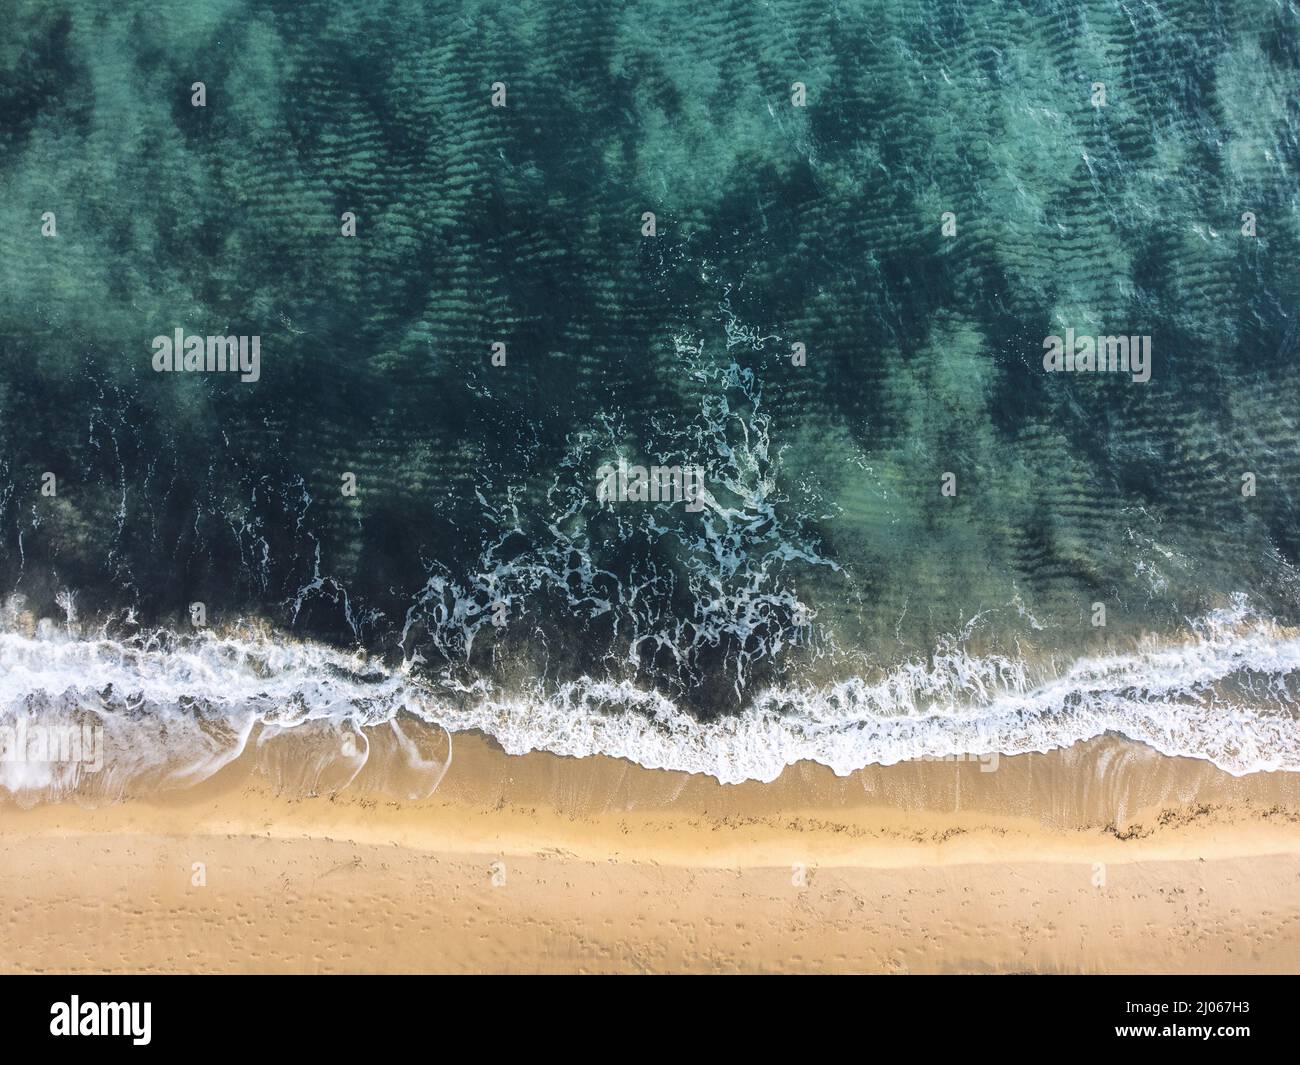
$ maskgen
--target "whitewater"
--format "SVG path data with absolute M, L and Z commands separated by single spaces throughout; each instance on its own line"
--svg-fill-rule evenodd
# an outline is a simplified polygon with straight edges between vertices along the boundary
M 426 795 L 446 771 L 453 734 L 472 730 L 490 736 L 510 755 L 542 750 L 565 756 L 609 755 L 650 767 L 710 775 L 723 783 L 773 780 L 797 761 L 816 761 L 842 776 L 868 765 L 947 757 L 1046 752 L 1111 732 L 1145 744 L 1166 755 L 1207 759 L 1230 774 L 1300 770 L 1300 633 L 1254 613 L 1240 595 L 1230 605 L 1191 622 L 1179 640 L 1144 639 L 1130 650 L 1058 663 L 970 653 L 958 645 L 828 684 L 775 686 L 757 692 L 740 713 L 701 722 L 662 694 L 625 680 L 586 677 L 545 690 L 505 692 L 485 681 L 452 685 L 421 674 L 413 662 L 391 667 L 373 658 L 286 636 L 255 624 L 186 636 L 160 630 L 126 639 L 86 633 L 50 619 L 0 632 L 0 790 L 31 799 L 64 797 L 85 788 L 89 772 L 79 764 L 35 764 L 11 748 L 19 727 L 102 727 L 106 754 L 94 794 L 112 798 L 134 789 L 189 787 L 207 779 L 255 745 L 286 737 L 304 739 L 287 757 L 309 760 L 315 769 L 291 774 L 306 791 L 339 790 L 356 778 L 377 735 L 426 776 Z M 437 755 L 418 736 L 433 729 L 447 736 Z

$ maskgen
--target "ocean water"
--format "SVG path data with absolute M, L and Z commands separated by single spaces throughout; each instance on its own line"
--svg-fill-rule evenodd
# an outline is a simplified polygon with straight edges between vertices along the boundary
M 1300 11 L 1294 2 L 1033 2 L 509 3 L 10 0 L 0 55 L 0 788 L 28 798 L 192 784 L 257 745 L 286 787 L 337 789 L 376 757 L 402 764 L 411 795 L 437 787 L 456 730 L 481 729 L 511 752 L 603 753 L 740 782 L 810 758 L 842 772 L 911 758 L 1047 750 L 1110 731 L 1238 773 L 1300 770 L 1300 330 Z M 1141 371 L 1048 370 L 1044 351 L 1080 337 L 1132 337 Z M 101 730 L 103 762 L 18 756 L 20 733 L 73 726 Z M 244 372 L 171 364 L 188 337 L 243 337 Z M 609 473 L 621 466 L 682 470 L 651 499 Z

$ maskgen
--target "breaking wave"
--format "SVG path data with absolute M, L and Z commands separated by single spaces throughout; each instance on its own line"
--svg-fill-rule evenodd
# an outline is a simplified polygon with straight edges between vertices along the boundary
M 428 796 L 448 769 L 452 733 L 477 729 L 514 755 L 539 750 L 570 756 L 609 755 L 652 767 L 708 774 L 725 783 L 774 780 L 788 765 L 808 759 L 844 776 L 866 765 L 950 756 L 1042 752 L 1114 731 L 1169 755 L 1206 759 L 1235 776 L 1262 770 L 1300 771 L 1300 633 L 1256 614 L 1240 598 L 1190 624 L 1179 640 L 1145 640 L 1129 650 L 1062 663 L 974 654 L 955 643 L 931 655 L 825 685 L 768 687 L 736 715 L 701 722 L 661 694 L 621 681 L 584 678 L 549 691 L 503 693 L 484 681 L 450 687 L 416 673 L 249 625 L 227 632 L 182 636 L 162 631 L 125 640 L 87 634 L 49 620 L 0 630 L 0 788 L 28 802 L 76 793 L 112 800 L 129 791 L 194 786 L 249 750 L 280 786 L 315 793 L 346 788 L 367 763 L 388 759 L 410 797 Z M 35 758 L 21 743 L 33 735 L 76 728 L 88 741 L 81 759 Z M 90 738 L 97 727 L 103 743 L 99 765 Z

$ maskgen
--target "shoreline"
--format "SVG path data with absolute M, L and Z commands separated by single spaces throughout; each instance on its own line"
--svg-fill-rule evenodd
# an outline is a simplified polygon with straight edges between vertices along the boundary
M 1207 763 L 1173 759 L 1112 736 L 1047 754 L 1001 758 L 995 772 L 981 772 L 979 762 L 933 762 L 869 768 L 841 779 L 815 765 L 795 765 L 774 784 L 732 784 L 608 759 L 505 754 L 484 736 L 456 735 L 453 765 L 431 798 L 410 802 L 382 794 L 363 775 L 343 793 L 307 798 L 278 793 L 248 755 L 192 790 L 86 809 L 66 802 L 20 810 L 10 801 L 0 807 L 0 898 L 14 918 L 0 948 L 4 971 L 694 972 L 699 971 L 1117 972 L 1297 971 L 1300 963 L 1300 773 L 1231 777 Z

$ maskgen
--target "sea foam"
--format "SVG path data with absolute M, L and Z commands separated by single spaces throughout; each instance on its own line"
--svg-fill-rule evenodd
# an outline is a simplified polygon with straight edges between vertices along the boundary
M 1240 596 L 1230 606 L 1192 622 L 1178 640 L 1147 640 L 1127 652 L 1075 659 L 1059 667 L 1000 656 L 971 654 L 957 646 L 827 685 L 773 687 L 757 692 L 742 712 L 705 722 L 691 716 L 666 696 L 624 680 L 583 678 L 547 691 L 504 693 L 483 682 L 456 691 L 402 668 L 251 626 L 184 637 L 163 631 L 123 640 L 81 633 L 45 620 L 37 629 L 0 631 L 0 738 L 19 726 L 103 728 L 105 757 L 92 782 L 85 763 L 34 762 L 0 750 L 0 789 L 25 797 L 55 797 L 86 789 L 110 798 L 132 789 L 185 787 L 207 779 L 254 744 L 276 744 L 280 781 L 307 791 L 338 790 L 356 777 L 380 732 L 426 774 L 425 795 L 440 780 L 448 759 L 418 748 L 409 723 L 457 732 L 475 729 L 492 737 L 511 755 L 540 750 L 568 756 L 609 755 L 648 766 L 710 775 L 725 783 L 774 780 L 788 765 L 808 759 L 844 776 L 864 766 L 925 758 L 1048 751 L 1113 731 L 1167 754 L 1206 759 L 1235 776 L 1261 770 L 1300 771 L 1300 634 L 1253 613 Z

